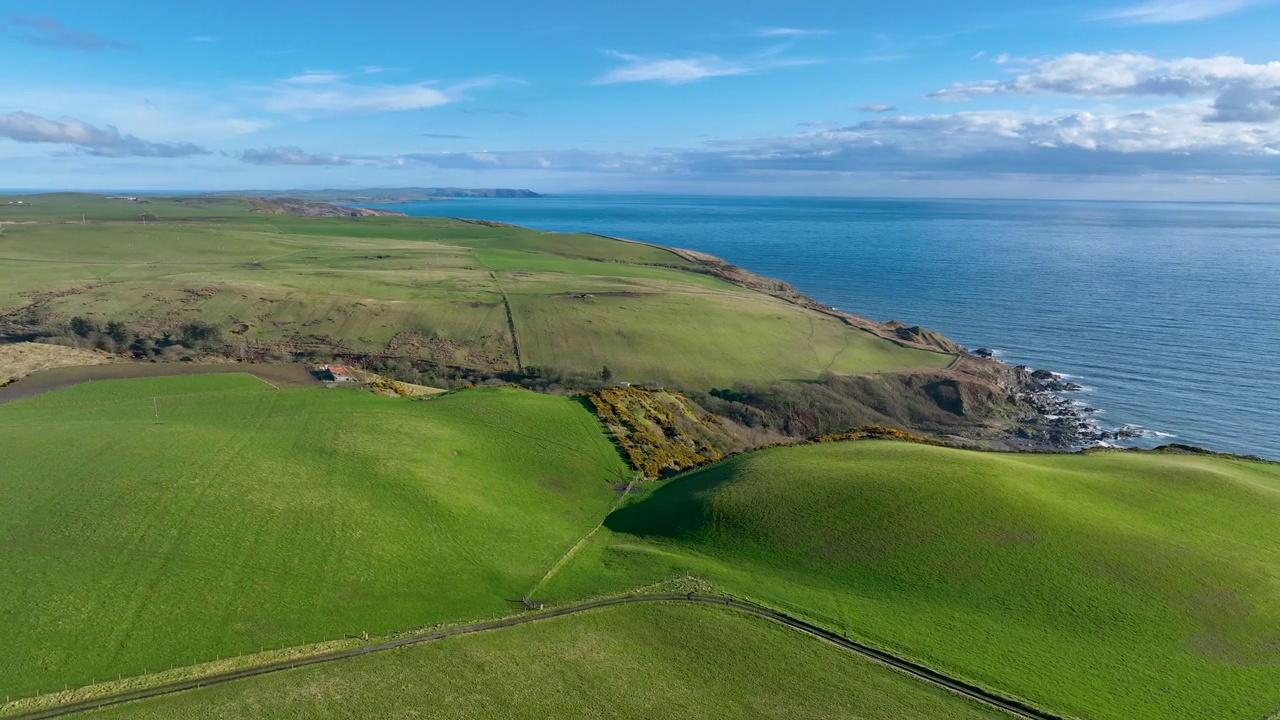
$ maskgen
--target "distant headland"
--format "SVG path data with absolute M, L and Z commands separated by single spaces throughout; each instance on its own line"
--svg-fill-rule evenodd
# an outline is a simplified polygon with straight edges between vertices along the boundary
M 538 198 L 546 196 L 531 190 L 504 188 L 411 187 L 405 188 L 289 190 L 280 191 L 258 190 L 216 193 L 220 195 L 253 196 L 271 198 L 283 197 L 322 202 L 352 204 L 392 204 L 429 201 L 444 201 L 459 198 Z

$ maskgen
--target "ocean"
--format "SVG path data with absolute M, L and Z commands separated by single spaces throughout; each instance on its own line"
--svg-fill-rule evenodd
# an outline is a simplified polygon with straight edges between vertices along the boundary
M 1149 446 L 1173 441 L 1280 460 L 1280 205 L 1228 204 L 585 195 L 525 199 L 471 199 L 386 206 L 415 215 L 449 215 L 505 222 L 547 230 L 593 232 L 707 252 L 763 275 L 784 279 L 818 301 L 876 320 L 894 319 L 935 329 L 969 348 L 994 348 L 1002 361 L 1061 372 L 1087 389 L 1071 397 L 1096 410 L 1102 427 L 1141 426 L 1145 435 L 1130 444 Z

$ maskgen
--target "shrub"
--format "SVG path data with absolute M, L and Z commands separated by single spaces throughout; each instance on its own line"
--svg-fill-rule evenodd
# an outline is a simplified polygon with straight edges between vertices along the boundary
M 91 319 L 80 316 L 75 316 L 70 319 L 68 324 L 72 333 L 81 337 L 88 337 L 90 334 L 98 331 L 99 327 L 97 323 Z

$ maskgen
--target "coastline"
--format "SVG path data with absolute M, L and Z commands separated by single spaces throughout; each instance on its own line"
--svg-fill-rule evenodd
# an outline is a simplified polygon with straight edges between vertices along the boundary
M 853 328 L 870 333 L 904 347 L 956 355 L 956 360 L 946 369 L 973 377 L 991 379 L 1008 392 L 1011 403 L 1026 410 L 1016 420 L 1017 427 L 1003 437 L 967 438 L 989 443 L 993 449 L 1027 452 L 1073 452 L 1097 448 L 1144 449 L 1127 441 L 1160 437 L 1175 438 L 1172 434 L 1156 433 L 1138 425 L 1127 424 L 1111 429 L 1105 429 L 1096 417 L 1102 411 L 1066 395 L 1084 391 L 1084 387 L 1057 372 L 1020 365 L 1012 366 L 1000 359 L 1001 352 L 987 348 L 968 349 L 935 331 L 894 321 L 878 322 L 840 310 L 803 294 L 787 281 L 757 274 L 708 253 L 590 231 L 582 233 L 614 241 L 638 244 L 667 251 L 698 266 L 701 271 L 741 287 L 771 295 L 783 300 L 836 318 Z M 992 378 L 989 369 L 973 373 L 972 362 L 998 365 L 1006 371 Z M 486 226 L 511 226 L 503 222 L 458 217 L 454 219 Z

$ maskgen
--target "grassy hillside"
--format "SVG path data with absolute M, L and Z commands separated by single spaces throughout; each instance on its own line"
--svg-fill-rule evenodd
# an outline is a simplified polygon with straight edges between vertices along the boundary
M 738 457 L 670 482 L 614 513 L 594 540 L 543 589 L 548 598 L 600 592 L 688 572 L 931 665 L 1028 699 L 1053 711 L 1100 720 L 1223 718 L 1254 720 L 1280 704 L 1280 466 L 1200 457 L 1124 454 L 1077 456 L 1001 455 L 886 442 L 858 442 L 770 450 Z
M 156 199 L 146 206 L 87 194 L 27 196 L 28 207 L 0 202 L 0 320 L 0 334 L 65 333 L 72 316 L 85 316 L 103 327 L 114 319 L 138 337 L 178 336 L 182 326 L 196 321 L 216 328 L 220 345 L 233 354 L 290 353 L 388 355 L 494 372 L 537 366 L 593 374 L 610 365 L 618 380 L 653 381 L 696 388 L 817 377 L 823 372 L 870 373 L 945 367 L 955 359 L 950 355 L 904 348 L 828 316 L 707 276 L 688 260 L 665 249 L 590 235 L 561 234 L 435 218 L 309 218 L 263 212 L 235 199 Z
M 393 400 L 351 390 L 278 390 L 246 374 L 97 382 L 0 405 L 0 434 L 8 451 L 0 454 L 0 577 L 6 578 L 0 617 L 7 651 L 0 655 L 0 694 L 20 695 L 269 648 L 506 613 L 559 557 L 604 515 L 617 497 L 612 485 L 626 470 L 592 415 L 572 399 L 504 389 L 467 391 L 426 401 Z
M 338 665 L 319 666 L 125 706 L 88 715 L 106 720 L 129 718 L 339 718 L 362 717 L 501 718 L 636 718 L 678 717 L 894 720 L 972 720 L 1005 717 L 758 618 L 706 606 L 620 606 L 560 619 L 361 658 Z
M 624 592 L 686 575 L 1065 716 L 1103 720 L 1256 719 L 1280 705 L 1280 466 L 1224 458 L 1158 454 L 1012 455 L 873 441 L 781 448 L 737 456 L 623 498 L 618 486 L 637 469 L 655 476 L 788 436 L 807 437 L 870 421 L 950 433 L 1007 431 L 1030 407 L 1010 400 L 1009 368 L 975 359 L 945 372 L 954 355 L 904 347 L 811 309 L 722 280 L 688 257 L 637 243 L 448 219 L 294 217 L 242 199 L 156 199 L 148 205 L 68 193 L 0 204 L 0 335 L 50 336 L 172 360 L 198 348 L 223 354 L 343 356 L 426 380 L 443 365 L 490 381 L 514 377 L 539 388 L 589 387 L 586 377 L 679 386 L 695 392 L 609 388 L 585 400 L 506 389 L 469 390 L 416 401 L 345 389 L 291 388 L 239 374 L 100 381 L 0 403 L 0 578 L 5 579 L 0 694 L 17 696 L 278 648 L 509 614 L 529 592 L 553 602 Z M 770 624 L 707 607 L 625 607 L 307 669 L 109 711 L 107 717 L 286 717 L 443 715 L 985 718 L 976 708 Z M 37 368 L 108 357 L 90 350 L 12 345 L 0 358 L 0 382 Z M 97 370 L 113 373 L 186 364 L 122 363 Z M 56 369 L 5 391 L 61 380 Z M 605 431 L 612 432 L 635 466 L 628 468 Z

